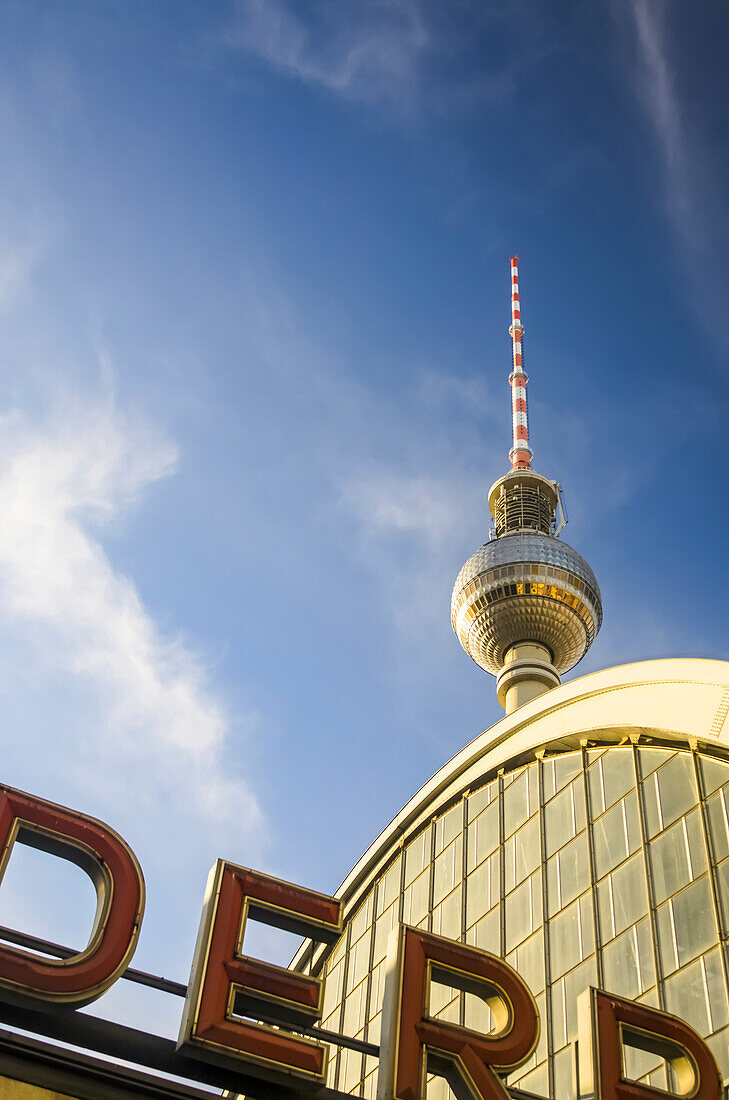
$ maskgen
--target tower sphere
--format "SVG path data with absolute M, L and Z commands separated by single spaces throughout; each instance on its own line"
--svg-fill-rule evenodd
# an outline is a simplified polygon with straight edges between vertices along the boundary
M 451 622 L 461 645 L 479 666 L 493 675 L 499 675 L 509 648 L 521 642 L 536 642 L 548 648 L 555 670 L 561 674 L 571 669 L 586 653 L 601 626 L 602 610 L 600 591 L 592 569 L 572 547 L 552 535 L 530 530 L 521 530 L 484 544 L 463 566 L 454 585 L 451 603 Z

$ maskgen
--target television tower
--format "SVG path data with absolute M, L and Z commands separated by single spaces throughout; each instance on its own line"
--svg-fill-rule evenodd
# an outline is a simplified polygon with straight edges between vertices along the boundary
M 573 667 L 584 656 L 599 631 L 602 619 L 601 595 L 595 576 L 586 561 L 558 536 L 566 522 L 559 484 L 538 474 L 531 466 L 533 455 L 529 446 L 526 387 L 528 381 L 523 362 L 523 340 L 517 256 L 511 258 L 511 327 L 513 366 L 511 374 L 513 444 L 509 454 L 512 470 L 495 482 L 489 491 L 488 504 L 494 523 L 489 540 L 464 564 L 455 583 L 451 603 L 451 624 L 463 648 L 479 666 L 497 677 L 497 699 L 508 713 L 560 683 L 560 675 Z

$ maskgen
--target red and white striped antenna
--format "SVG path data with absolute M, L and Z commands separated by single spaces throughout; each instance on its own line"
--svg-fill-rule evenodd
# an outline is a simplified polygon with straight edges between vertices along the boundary
M 509 381 L 512 391 L 512 408 L 513 446 L 509 453 L 509 458 L 512 464 L 512 470 L 530 469 L 533 454 L 528 444 L 528 428 L 526 387 L 528 379 L 523 367 L 522 337 L 525 331 L 521 321 L 518 269 L 518 256 L 513 256 L 510 261 L 511 269 L 512 297 L 511 295 L 512 321 L 509 330 L 513 345 L 513 369 L 509 377 Z

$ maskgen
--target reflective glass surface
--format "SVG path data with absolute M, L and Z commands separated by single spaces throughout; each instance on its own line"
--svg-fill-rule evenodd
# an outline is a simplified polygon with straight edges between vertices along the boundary
M 545 757 L 490 779 L 438 812 L 427 826 L 409 837 L 362 896 L 341 939 L 327 957 L 324 1027 L 379 1043 L 385 959 L 390 931 L 402 921 L 501 955 L 525 978 L 539 1004 L 542 1026 L 540 1042 L 530 1061 L 506 1080 L 537 1096 L 573 1100 L 578 995 L 591 984 L 669 1011 L 688 1021 L 709 1042 L 725 1080 L 729 1082 L 729 1003 L 725 943 L 729 937 L 729 763 L 688 749 L 594 745 L 590 748 Z M 430 1014 L 484 1031 L 491 1027 L 490 1009 L 478 998 L 435 984 L 431 991 Z M 373 1057 L 333 1049 L 329 1084 L 357 1095 L 374 1098 L 378 1061 Z M 671 1089 L 675 1083 L 659 1058 L 626 1054 L 626 1071 L 656 1088 Z M 428 1086 L 428 1100 L 446 1100 L 450 1092 L 443 1081 L 433 1077 Z

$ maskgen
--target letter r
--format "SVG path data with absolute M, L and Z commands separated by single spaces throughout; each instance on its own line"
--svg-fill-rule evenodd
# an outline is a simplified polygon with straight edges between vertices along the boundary
M 382 1031 L 383 1037 L 378 1085 L 378 1100 L 424 1100 L 426 1072 L 434 1072 L 446 1077 L 455 1095 L 473 1100 L 508 1100 L 509 1094 L 493 1070 L 511 1070 L 522 1064 L 534 1050 L 539 1036 L 539 1017 L 534 999 L 522 979 L 504 960 L 487 952 L 403 925 L 392 932 L 388 956 Z M 482 997 L 490 1006 L 499 1031 L 487 1035 L 429 1016 L 430 983 L 434 980 Z
M 671 1065 L 680 1091 L 673 1095 L 689 1097 L 693 1100 L 721 1100 L 723 1089 L 718 1067 L 708 1046 L 687 1023 L 669 1014 L 639 1003 L 617 997 L 591 987 L 580 998 L 578 1010 L 579 1028 L 579 1082 L 581 1095 L 589 1095 L 596 1100 L 657 1100 L 668 1096 L 667 1091 L 625 1078 L 623 1070 L 623 1047 L 628 1046 L 659 1056 Z

